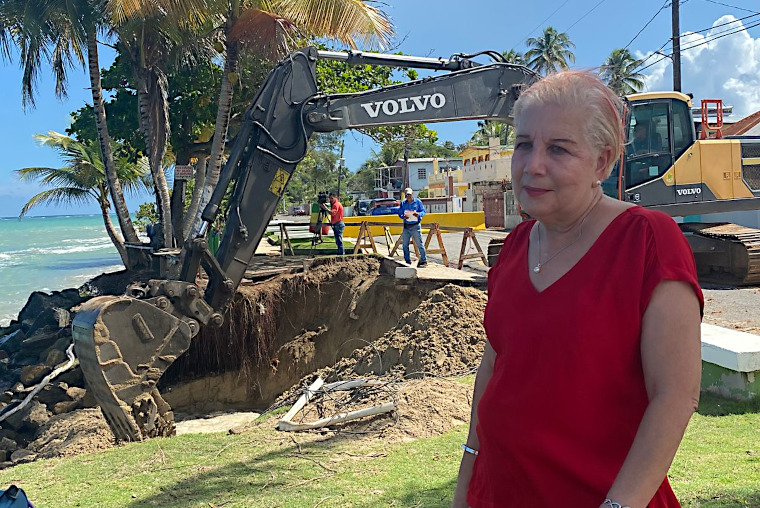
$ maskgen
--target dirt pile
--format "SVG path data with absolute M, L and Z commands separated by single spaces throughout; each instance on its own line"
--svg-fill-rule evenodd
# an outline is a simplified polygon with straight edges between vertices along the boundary
M 448 376 L 465 373 L 477 368 L 485 346 L 485 333 L 482 323 L 487 297 L 483 290 L 450 284 L 432 291 L 420 305 L 403 315 L 394 327 L 373 343 L 355 351 L 350 356 L 337 363 L 331 376 L 338 379 L 368 375 L 398 374 L 407 377 L 417 377 L 425 375 Z

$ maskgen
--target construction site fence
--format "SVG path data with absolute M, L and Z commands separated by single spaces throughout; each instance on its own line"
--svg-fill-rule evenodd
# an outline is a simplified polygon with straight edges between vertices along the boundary
M 421 223 L 423 230 L 427 229 L 433 224 L 439 224 L 440 232 L 453 231 L 464 231 L 467 227 L 476 230 L 486 230 L 484 211 L 476 212 L 438 213 L 427 213 L 423 215 Z M 361 224 L 366 221 L 372 236 L 382 237 L 385 233 L 385 227 L 389 227 L 392 234 L 396 235 L 401 234 L 403 227 L 403 220 L 395 215 L 378 215 L 370 216 L 344 217 L 345 228 L 343 237 L 358 238 Z

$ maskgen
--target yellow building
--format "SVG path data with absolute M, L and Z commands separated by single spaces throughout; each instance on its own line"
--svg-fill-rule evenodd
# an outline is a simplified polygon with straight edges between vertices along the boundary
M 467 183 L 463 181 L 463 174 L 460 166 L 455 166 L 447 162 L 439 163 L 439 159 L 435 158 L 433 161 L 433 172 L 428 177 L 428 198 L 454 196 L 461 197 L 466 195 L 467 187 Z

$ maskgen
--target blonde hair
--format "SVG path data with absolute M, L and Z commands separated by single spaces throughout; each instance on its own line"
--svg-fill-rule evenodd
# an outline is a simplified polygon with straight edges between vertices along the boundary
M 514 107 L 513 115 L 517 126 L 523 113 L 531 106 L 553 104 L 563 107 L 580 107 L 586 114 L 581 123 L 585 138 L 594 149 L 601 150 L 609 146 L 613 151 L 612 159 L 606 171 L 605 176 L 609 175 L 620 156 L 624 142 L 624 130 L 622 120 L 623 102 L 594 74 L 587 71 L 563 71 L 551 74 L 535 83 L 521 94 Z

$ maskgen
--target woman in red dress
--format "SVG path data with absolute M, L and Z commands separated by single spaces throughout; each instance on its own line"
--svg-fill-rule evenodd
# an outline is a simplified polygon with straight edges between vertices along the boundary
M 701 368 L 700 326 L 702 299 L 690 247 L 671 217 L 604 196 L 599 183 L 609 175 L 623 147 L 621 101 L 591 73 L 570 71 L 550 75 L 524 92 L 515 106 L 516 144 L 512 162 L 513 189 L 522 207 L 532 218 L 511 231 L 489 276 L 489 300 L 484 320 L 488 341 L 476 379 L 470 430 L 460 468 L 453 507 L 496 508 L 600 507 L 671 508 L 680 506 L 667 481 L 667 472 L 698 399 Z

